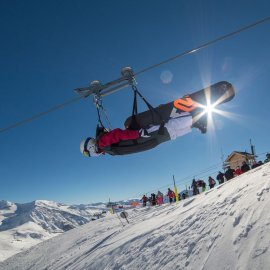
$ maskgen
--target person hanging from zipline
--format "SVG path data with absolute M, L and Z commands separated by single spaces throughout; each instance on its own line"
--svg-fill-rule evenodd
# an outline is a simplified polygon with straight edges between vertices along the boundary
M 81 153 L 88 157 L 98 156 L 106 153 L 112 155 L 125 155 L 149 150 L 166 141 L 172 140 L 191 132 L 192 128 L 198 128 L 203 133 L 207 133 L 207 105 L 215 106 L 229 101 L 234 97 L 235 93 L 231 84 L 224 81 L 220 82 L 178 99 L 166 104 L 154 108 L 142 95 L 138 90 L 135 84 L 134 78 L 131 73 L 129 81 L 133 91 L 134 95 L 132 115 L 125 120 L 125 130 L 118 128 L 108 131 L 104 126 L 101 120 L 100 112 L 102 111 L 109 123 L 105 110 L 102 105 L 102 101 L 100 93 L 95 93 L 95 103 L 97 108 L 99 124 L 97 129 L 95 138 L 89 137 L 81 142 L 80 147 Z M 147 106 L 149 110 L 139 113 L 137 111 L 137 95 L 141 98 Z
M 157 140 L 157 144 L 151 144 L 149 149 L 147 142 L 151 142 L 154 138 L 155 141 L 160 136 L 160 143 L 170 140 L 173 140 L 180 136 L 182 136 L 191 132 L 193 127 L 198 128 L 202 133 L 206 132 L 207 121 L 207 117 L 202 117 L 203 119 L 194 123 L 193 122 L 193 117 L 188 112 L 180 117 L 171 119 L 165 123 L 163 127 L 160 125 L 154 125 L 146 129 L 141 129 L 137 130 L 127 129 L 123 130 L 118 128 L 110 131 L 101 128 L 96 137 L 96 138 L 89 137 L 81 142 L 80 147 L 81 153 L 88 157 L 92 157 L 107 153 L 112 154 L 129 154 L 125 151 L 122 153 L 120 150 L 126 147 L 134 146 L 130 153 L 134 153 L 142 151 L 147 150 L 154 147 L 159 144 Z M 143 150 L 139 145 L 143 145 L 145 142 L 147 147 Z M 122 142 L 122 148 L 117 150 L 117 145 Z M 141 151 L 136 151 L 136 146 Z

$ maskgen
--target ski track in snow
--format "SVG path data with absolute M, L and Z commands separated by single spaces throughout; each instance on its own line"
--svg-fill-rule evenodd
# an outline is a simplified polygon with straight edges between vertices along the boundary
M 270 169 L 270 164 L 266 164 L 197 196 L 187 199 L 176 204 L 128 210 L 130 223 L 123 227 L 117 217 L 113 215 L 69 231 L 10 258 L 0 264 L 0 270 L 65 270 L 98 269 L 115 270 L 146 269 L 209 270 L 223 269 L 234 270 L 270 270 L 270 260 Z

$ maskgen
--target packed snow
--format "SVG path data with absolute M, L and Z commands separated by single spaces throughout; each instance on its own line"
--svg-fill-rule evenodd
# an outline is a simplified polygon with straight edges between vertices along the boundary
M 214 270 L 219 269 L 270 270 L 270 262 L 270 164 L 265 164 L 208 191 L 171 205 L 165 204 L 161 206 L 145 207 L 127 210 L 129 223 L 124 219 L 119 220 L 119 215 L 113 214 L 71 230 L 41 243 L 0 263 L 0 269 L 5 270 L 18 270 L 35 269 L 39 270 L 82 269 L 178 269 L 201 269 Z

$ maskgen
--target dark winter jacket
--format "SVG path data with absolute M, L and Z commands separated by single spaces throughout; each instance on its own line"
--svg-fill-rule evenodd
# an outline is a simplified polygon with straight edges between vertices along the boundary
M 234 176 L 234 170 L 230 168 L 228 168 L 225 173 L 225 176 L 227 180 L 229 180 L 233 178 Z
M 216 181 L 211 177 L 210 176 L 208 180 L 210 188 L 214 187 L 216 183 Z
M 199 194 L 198 185 L 197 187 L 197 182 L 194 178 L 191 186 L 193 189 L 193 195 L 195 195 Z
M 156 196 L 153 192 L 151 195 L 151 201 L 154 202 L 156 201 Z
M 219 182 L 220 184 L 223 183 L 224 183 L 224 174 L 221 172 L 220 171 L 216 178 Z
M 241 171 L 244 173 L 250 170 L 250 168 L 248 164 L 244 163 L 241 167 Z
M 191 185 L 191 186 L 193 189 L 197 189 L 197 182 L 194 178 Z

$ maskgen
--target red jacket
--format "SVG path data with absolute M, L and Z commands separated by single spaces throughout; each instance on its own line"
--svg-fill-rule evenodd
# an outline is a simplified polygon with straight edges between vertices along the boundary
M 242 174 L 242 172 L 240 168 L 239 168 L 235 170 L 235 174 L 238 176 Z
M 97 143 L 100 148 L 114 144 L 124 140 L 131 140 L 136 139 L 140 137 L 139 132 L 138 130 L 122 130 L 118 128 L 104 134 L 99 138 Z
M 169 193 L 166 195 L 170 198 L 174 198 L 175 197 L 175 193 L 171 190 L 167 192 Z

